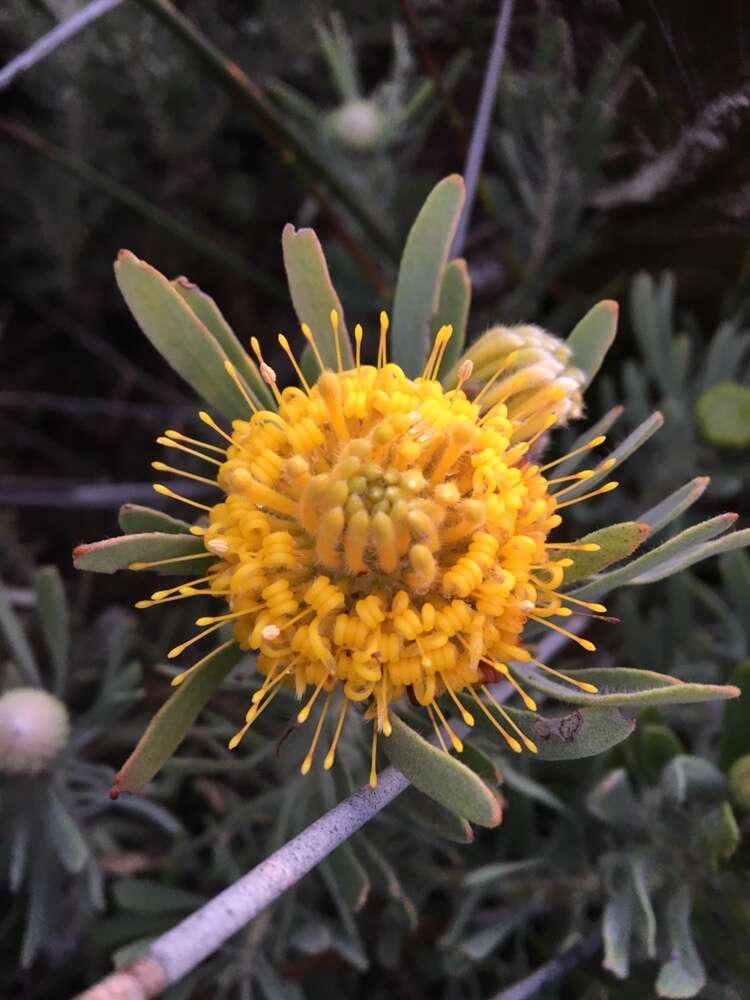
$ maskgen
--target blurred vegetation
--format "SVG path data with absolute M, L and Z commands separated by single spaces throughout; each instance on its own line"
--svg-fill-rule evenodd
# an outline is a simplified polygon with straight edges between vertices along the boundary
M 171 608 L 133 620 L 127 610 L 143 591 L 134 577 L 70 578 L 70 549 L 82 540 L 112 534 L 120 502 L 155 502 L 147 476 L 156 436 L 165 425 L 189 430 L 195 408 L 189 392 L 140 335 L 115 290 L 110 266 L 120 246 L 209 290 L 242 338 L 258 335 L 284 378 L 289 367 L 270 336 L 281 330 L 300 343 L 283 279 L 280 233 L 285 222 L 316 225 L 348 312 L 369 323 L 391 302 L 399 247 L 427 191 L 439 177 L 463 167 L 497 9 L 484 2 L 242 3 L 187 0 L 178 10 L 247 76 L 269 114 L 261 128 L 254 108 L 145 1 L 127 0 L 7 87 L 0 116 L 0 396 L 4 425 L 0 472 L 0 575 L 3 581 L 0 690 L 21 684 L 48 688 L 69 707 L 73 736 L 32 797 L 20 795 L 17 780 L 0 777 L 0 996 L 38 1000 L 71 995 L 232 881 L 351 789 L 345 769 L 307 781 L 289 775 L 299 754 L 294 736 L 277 746 L 272 737 L 288 714 L 281 700 L 233 755 L 224 746 L 243 714 L 242 678 L 233 677 L 143 799 L 110 805 L 105 795 L 110 778 L 169 687 L 158 658 L 184 631 L 186 615 Z M 610 435 L 616 444 L 660 408 L 666 424 L 619 473 L 624 487 L 577 517 L 581 532 L 635 515 L 698 476 L 713 477 L 695 508 L 707 518 L 729 500 L 747 526 L 749 287 L 747 148 L 750 125 L 750 27 L 742 2 L 723 6 L 549 0 L 517 8 L 465 253 L 474 289 L 470 337 L 499 322 L 533 321 L 561 335 L 603 295 L 621 302 L 621 335 L 587 404 L 589 424 L 625 405 Z M 747 957 L 750 714 L 744 702 L 644 711 L 635 736 L 606 757 L 557 765 L 498 759 L 508 805 L 503 826 L 458 846 L 466 831 L 413 795 L 393 806 L 168 996 L 297 999 L 336 994 L 486 1000 L 571 948 L 576 960 L 544 981 L 539 997 L 620 1000 L 654 994 L 740 1000 L 750 991 Z M 636 666 L 750 689 L 750 561 L 733 552 L 667 582 L 629 588 L 612 603 L 621 625 L 597 624 L 601 665 Z M 8 0 L 0 12 L 0 61 L 7 61 L 82 5 L 71 0 Z M 43 617 L 51 594 L 60 606 L 67 589 L 69 628 L 51 638 Z M 311 151 L 312 163 L 288 156 L 289 137 Z

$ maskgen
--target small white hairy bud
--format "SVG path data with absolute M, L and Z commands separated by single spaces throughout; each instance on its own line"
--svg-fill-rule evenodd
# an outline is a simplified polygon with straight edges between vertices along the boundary
M 383 132 L 383 114 L 373 102 L 362 99 L 355 99 L 346 103 L 330 114 L 329 120 L 334 136 L 341 145 L 358 153 L 366 153 L 372 151 L 380 142 Z
M 64 748 L 69 737 L 70 725 L 67 709 L 61 701 L 44 690 L 31 687 L 24 687 L 9 690 L 0 697 L 0 773 L 36 775 L 49 768 Z

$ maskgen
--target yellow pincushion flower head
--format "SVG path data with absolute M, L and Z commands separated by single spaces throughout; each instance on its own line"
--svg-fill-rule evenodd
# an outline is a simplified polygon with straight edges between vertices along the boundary
M 564 507 L 616 487 L 613 481 L 575 500 L 565 500 L 566 491 L 594 473 L 586 471 L 560 478 L 554 476 L 555 461 L 539 466 L 528 461 L 529 449 L 567 410 L 564 386 L 536 384 L 513 405 L 508 404 L 526 376 L 520 370 L 499 395 L 493 386 L 516 361 L 518 351 L 509 353 L 473 400 L 463 390 L 473 362 L 461 363 L 456 388 L 445 390 L 437 377 L 453 330 L 441 327 L 421 376 L 412 379 L 388 359 L 386 314 L 382 313 L 376 365 L 361 362 L 362 329 L 355 329 L 356 359 L 352 368 L 343 367 L 337 312 L 330 314 L 338 362 L 336 370 L 326 369 L 311 329 L 302 327 L 323 374 L 312 385 L 306 380 L 284 336 L 278 338 L 297 371 L 302 386 L 280 389 L 255 337 L 252 342 L 261 375 L 276 397 L 278 411 L 261 409 L 246 391 L 247 418 L 234 420 L 228 432 L 203 411 L 200 416 L 222 444 L 204 444 L 170 430 L 162 443 L 200 456 L 213 468 L 224 499 L 205 509 L 208 526 L 194 528 L 216 560 L 199 579 L 152 595 L 157 602 L 208 593 L 229 607 L 195 622 L 202 630 L 169 652 L 175 658 L 229 622 L 241 649 L 257 651 L 257 668 L 264 680 L 251 699 L 244 725 L 229 744 L 234 747 L 283 687 L 292 687 L 302 703 L 296 721 L 304 724 L 316 703 L 322 703 L 301 771 L 310 771 L 329 710 L 339 713 L 322 766 L 330 769 L 347 715 L 354 708 L 372 723 L 370 784 L 376 784 L 375 758 L 378 733 L 390 735 L 393 706 L 406 696 L 425 710 L 443 747 L 463 748 L 448 716 L 456 713 L 470 727 L 475 719 L 459 696 L 463 692 L 491 721 L 512 751 L 537 748 L 488 690 L 488 681 L 507 678 L 530 710 L 537 708 L 507 665 L 532 658 L 521 640 L 526 622 L 533 621 L 569 636 L 587 650 L 595 647 L 555 622 L 580 605 L 597 614 L 606 608 L 560 594 L 569 548 L 597 549 L 548 541 Z M 226 374 L 242 387 L 236 368 L 226 360 Z M 200 661 L 175 679 L 178 683 L 204 663 Z M 156 483 L 157 492 L 178 498 L 170 488 Z M 591 692 L 594 686 L 571 679 L 571 683 Z M 160 462 L 158 470 L 178 472 Z

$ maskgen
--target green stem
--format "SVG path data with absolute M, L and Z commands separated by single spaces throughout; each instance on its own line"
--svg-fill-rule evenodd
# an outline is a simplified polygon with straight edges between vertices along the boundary
M 254 127 L 277 153 L 283 162 L 295 169 L 329 216 L 331 211 L 323 193 L 315 184 L 315 178 L 321 178 L 330 190 L 373 241 L 395 263 L 397 256 L 389 236 L 346 183 L 333 172 L 328 165 L 283 119 L 258 87 L 237 64 L 226 58 L 200 30 L 177 10 L 169 0 L 138 0 L 141 4 L 160 20 L 187 45 L 219 83 L 242 103 Z
M 175 236 L 200 253 L 215 259 L 278 298 L 286 299 L 286 292 L 282 286 L 263 272 L 251 266 L 242 258 L 209 239 L 196 233 L 192 227 L 176 219 L 141 196 L 65 150 L 52 144 L 35 132 L 11 120 L 2 118 L 0 122 L 0 132 L 61 167 L 80 180 L 85 182 Z

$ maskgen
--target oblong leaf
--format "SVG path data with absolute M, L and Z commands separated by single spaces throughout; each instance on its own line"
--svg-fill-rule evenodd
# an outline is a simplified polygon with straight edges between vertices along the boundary
M 4 588 L 0 585 L 0 635 L 4 638 L 13 661 L 24 683 L 33 686 L 41 686 L 41 678 L 32 649 L 27 639 L 23 628 L 8 599 Z
M 117 537 L 80 545 L 73 550 L 74 566 L 78 569 L 110 574 L 127 568 L 134 563 L 179 559 L 183 560 L 153 567 L 153 571 L 163 575 L 184 575 L 204 571 L 211 563 L 212 554 L 206 552 L 201 538 L 191 535 L 179 535 L 162 532 L 148 532 Z M 195 559 L 183 558 L 194 555 Z
M 674 677 L 636 668 L 589 668 L 572 672 L 573 678 L 596 686 L 600 690 L 595 694 L 586 692 L 557 680 L 539 670 L 530 663 L 515 663 L 512 669 L 525 683 L 550 696 L 574 705 L 638 707 L 657 704 L 682 704 L 729 699 L 739 697 L 740 689 L 731 685 L 717 685 L 683 682 Z
M 163 357 L 208 404 L 229 419 L 248 416 L 248 405 L 240 391 L 225 370 L 226 355 L 214 337 L 165 277 L 152 267 L 127 250 L 121 250 L 115 265 L 115 272 L 118 285 L 132 314 L 143 332 Z
M 463 818 L 413 787 L 408 787 L 398 798 L 397 807 L 404 810 L 410 820 L 455 843 L 468 844 L 474 842 L 474 833 L 470 824 Z
M 446 325 L 452 326 L 453 332 L 445 350 L 441 366 L 442 371 L 450 373 L 464 349 L 466 337 L 466 330 L 471 300 L 471 283 L 466 262 L 462 259 L 458 258 L 449 262 L 443 270 L 440 287 L 438 307 L 431 324 L 431 332 L 434 337 L 440 327 Z M 447 387 L 455 383 L 455 374 L 452 382 L 445 378 L 444 383 Z
M 546 860 L 542 858 L 532 858 L 526 860 L 510 862 L 499 862 L 483 865 L 470 871 L 462 880 L 462 886 L 472 889 L 483 888 L 496 889 L 504 880 L 522 874 L 546 864 Z
M 459 175 L 451 175 L 439 182 L 428 196 L 409 232 L 400 265 L 394 300 L 389 354 L 410 378 L 421 374 L 428 352 L 431 320 L 439 308 L 441 280 L 447 262 L 451 244 L 458 224 L 465 197 L 464 183 Z
M 656 992 L 658 997 L 669 998 L 691 998 L 699 995 L 706 983 L 706 973 L 692 936 L 691 923 L 691 913 L 692 901 L 690 889 L 687 885 L 681 884 L 669 895 L 666 904 L 665 922 L 671 958 L 661 967 L 656 983 Z
M 572 565 L 565 568 L 564 583 L 566 585 L 594 575 L 612 564 L 628 557 L 643 543 L 650 533 L 650 528 L 645 524 L 637 522 L 622 522 L 599 529 L 576 540 L 576 544 L 599 544 L 599 550 L 595 552 L 573 551 L 563 553 L 572 560 Z
M 262 379 L 257 364 L 251 359 L 213 299 L 187 278 L 181 275 L 170 283 L 216 340 L 228 359 L 232 362 L 246 385 L 263 408 L 274 409 L 276 404 L 269 388 Z
M 159 510 L 140 505 L 127 503 L 121 506 L 118 515 L 118 522 L 120 529 L 128 535 L 155 532 L 161 532 L 171 534 L 186 534 L 190 532 L 190 524 Z
M 750 529 L 744 529 L 740 531 L 733 532 L 713 541 L 695 546 L 684 552 L 678 554 L 646 572 L 633 577 L 629 582 L 633 585 L 643 585 L 658 581 L 672 575 L 708 558 L 735 550 L 750 545 Z M 727 518 L 734 515 L 723 515 Z
M 236 642 L 229 641 L 216 649 L 195 672 L 186 677 L 173 694 L 154 716 L 134 750 L 115 777 L 110 795 L 115 798 L 123 791 L 138 792 L 150 781 L 173 754 L 212 695 L 244 654 Z
M 90 857 L 90 852 L 78 826 L 72 817 L 68 809 L 60 800 L 55 793 L 48 795 L 46 817 L 47 831 L 49 842 L 54 848 L 63 866 L 68 872 L 75 874 L 80 872 Z
M 737 667 L 732 678 L 743 696 L 726 706 L 724 710 L 721 729 L 719 758 L 722 766 L 726 771 L 739 758 L 750 753 L 750 662 L 744 662 Z
M 567 760 L 583 758 L 605 752 L 631 735 L 635 727 L 635 720 L 626 717 L 617 707 L 583 707 L 565 715 L 544 717 L 536 713 L 506 706 L 506 710 L 520 727 L 536 744 L 538 753 L 533 756 L 541 760 Z M 488 735 L 494 732 L 481 715 L 476 721 Z
M 39 619 L 47 648 L 49 652 L 55 675 L 54 690 L 58 693 L 62 692 L 67 668 L 70 643 L 70 628 L 69 610 L 61 577 L 56 567 L 48 566 L 37 571 L 34 578 L 37 615 Z
M 390 760 L 411 782 L 416 788 L 465 819 L 482 826 L 497 826 L 502 818 L 502 811 L 498 798 L 473 771 L 446 753 L 434 747 L 397 717 L 392 716 L 392 734 L 382 739 L 383 748 Z
M 575 439 L 570 447 L 570 452 L 578 452 L 558 466 L 555 476 L 566 476 L 573 472 L 588 459 L 590 451 L 578 451 L 595 438 L 607 434 L 624 412 L 624 406 L 618 405 L 613 407 L 598 421 Z
M 603 300 L 590 309 L 574 328 L 566 342 L 573 351 L 571 363 L 586 373 L 586 379 L 581 388 L 585 389 L 594 378 L 614 340 L 616 334 L 619 308 L 617 303 L 611 300 Z
M 297 230 L 290 224 L 286 224 L 282 234 L 282 247 L 284 263 L 293 305 L 300 324 L 305 323 L 310 327 L 324 364 L 334 371 L 338 369 L 336 343 L 331 323 L 331 312 L 335 311 L 339 318 L 338 336 L 344 369 L 351 368 L 354 362 L 350 340 L 347 332 L 342 305 L 332 283 L 323 251 L 317 236 L 313 230 L 308 228 Z

